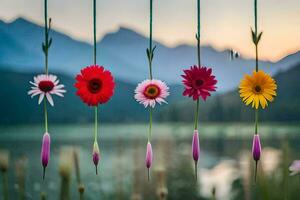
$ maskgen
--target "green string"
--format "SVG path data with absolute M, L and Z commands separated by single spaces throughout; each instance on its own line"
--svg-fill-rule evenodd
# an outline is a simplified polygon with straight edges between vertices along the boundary
M 152 47 L 152 23 L 153 19 L 152 21 L 153 9 L 153 0 L 150 0 L 150 31 L 149 44 L 149 48 L 151 51 Z
M 153 110 L 150 106 L 149 111 L 149 129 L 148 138 L 148 142 L 151 142 L 152 132 L 152 112 Z
M 49 133 L 48 132 L 48 117 L 47 106 L 46 97 L 44 97 L 44 111 L 45 125 L 45 132 Z
M 195 118 L 194 121 L 194 130 L 198 130 L 198 126 L 199 114 L 199 97 L 196 102 L 196 103 L 195 117 L 193 118 Z
M 94 142 L 97 142 L 98 132 L 98 106 L 95 106 L 95 117 L 94 132 Z
M 44 13 L 45 29 L 45 48 L 46 46 L 45 51 L 45 70 L 47 75 L 48 73 L 48 47 L 49 49 L 48 44 L 48 35 L 49 37 L 48 32 L 48 18 L 47 14 L 48 16 L 47 7 L 48 5 L 47 0 L 45 0 L 44 3 Z
M 255 26 L 255 35 L 257 41 L 258 35 L 258 30 L 257 13 L 257 0 L 254 0 L 254 10 Z M 255 69 L 257 73 L 259 69 L 258 62 L 258 42 L 256 42 L 255 45 L 255 60 L 256 64 Z M 258 134 L 258 109 L 256 109 L 255 112 L 255 134 Z
M 147 49 L 147 53 L 149 66 L 149 77 L 151 81 L 153 79 L 152 70 L 152 63 L 154 50 L 152 46 L 153 46 L 152 42 L 152 34 L 153 30 L 152 25 L 153 5 L 153 0 L 150 0 L 150 21 L 149 26 L 150 26 L 149 43 L 149 49 Z M 153 110 L 150 106 L 149 111 L 149 129 L 148 138 L 148 142 L 151 142 L 152 132 L 152 112 Z
M 197 42 L 197 53 L 198 65 L 200 68 L 201 64 L 201 59 L 200 42 L 200 27 L 201 29 L 200 22 L 200 0 L 197 0 L 197 32 L 196 36 Z M 196 104 L 195 118 L 194 125 L 195 130 L 199 129 L 198 128 L 199 114 L 199 99 L 198 97 Z
M 198 66 L 201 66 L 201 62 L 200 49 L 200 0 L 197 0 L 197 37 L 196 35 L 197 43 L 197 54 L 198 62 Z
M 153 46 L 152 31 L 153 27 L 152 23 L 153 25 L 153 16 L 152 18 L 153 12 L 153 0 L 150 0 L 150 21 L 149 26 L 150 26 L 149 43 L 149 48 L 147 53 L 148 53 L 149 70 L 149 77 L 151 81 L 153 77 L 152 70 L 152 63 L 154 50 L 152 46 Z
M 95 66 L 97 62 L 96 57 L 97 50 L 96 37 L 96 0 L 93 0 L 93 48 L 94 64 Z
M 97 61 L 96 56 L 97 58 L 97 51 L 96 34 L 96 4 L 96 0 L 93 0 L 93 55 L 94 65 L 96 65 Z M 98 128 L 98 106 L 95 106 L 95 114 L 94 119 L 95 117 L 94 132 L 94 142 L 97 142 Z
M 258 34 L 258 30 L 257 15 L 257 0 L 254 0 L 254 10 L 255 26 L 255 36 L 257 40 Z M 256 73 L 258 70 L 258 41 L 255 45 L 256 61 Z
M 45 31 L 45 41 L 43 45 L 43 48 L 45 56 L 45 72 L 48 76 L 48 50 L 50 46 L 49 37 L 48 18 L 48 14 L 47 9 L 48 4 L 47 0 L 44 0 L 44 13 Z M 46 95 L 44 98 L 44 110 L 45 128 L 45 132 L 48 132 L 48 115 L 47 108 Z M 49 26 L 50 24 L 49 22 Z M 50 19 L 49 21 L 50 22 Z
M 257 0 L 254 0 L 254 14 L 255 32 L 255 36 L 256 42 L 254 43 L 255 45 L 255 69 L 257 73 L 259 69 L 258 64 L 258 32 L 257 14 Z M 255 135 L 259 134 L 258 133 L 258 109 L 256 109 L 255 112 Z M 255 165 L 254 180 L 256 184 L 257 177 L 257 173 L 258 161 L 255 161 Z
M 255 112 L 255 134 L 258 134 L 258 109 L 256 109 Z

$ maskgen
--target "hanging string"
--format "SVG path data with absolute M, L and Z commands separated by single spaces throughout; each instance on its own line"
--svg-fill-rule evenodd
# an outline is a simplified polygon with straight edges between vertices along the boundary
M 260 40 L 262 33 L 258 34 L 258 30 L 257 9 L 257 0 L 254 0 L 254 22 L 255 28 L 254 33 L 252 30 L 252 39 L 255 46 L 255 69 L 257 73 L 259 69 L 258 62 L 258 44 Z M 255 111 L 255 134 L 258 134 L 258 118 L 259 112 L 257 108 Z
M 258 19 L 257 4 L 257 0 L 254 0 L 254 24 L 255 28 L 254 33 L 252 29 L 252 39 L 255 46 L 255 70 L 257 73 L 259 69 L 258 62 L 258 45 L 262 35 L 262 32 L 258 34 Z M 258 133 L 258 126 L 259 110 L 257 109 L 255 109 L 255 135 L 259 134 Z M 257 178 L 257 173 L 258 161 L 255 161 L 254 178 L 255 183 Z
M 254 0 L 254 10 L 255 26 L 255 34 L 257 40 L 258 32 L 257 13 L 257 0 Z M 256 42 L 255 43 L 256 59 L 256 71 L 258 71 L 258 41 Z
M 48 75 L 48 55 L 49 49 L 52 43 L 52 38 L 49 38 L 49 34 L 51 27 L 51 18 L 48 19 L 48 13 L 47 8 L 48 4 L 47 0 L 44 0 L 44 24 L 45 22 L 44 28 L 45 36 L 45 40 L 42 45 L 42 49 L 44 53 L 45 57 L 45 74 Z M 48 132 L 48 118 L 47 105 L 46 98 L 44 98 L 44 108 L 45 132 Z M 49 24 L 48 22 L 49 19 Z
M 155 45 L 153 48 L 153 41 L 152 36 L 153 28 L 152 23 L 153 25 L 153 0 L 150 0 L 150 18 L 149 27 L 150 31 L 149 36 L 149 48 L 147 48 L 146 53 L 147 53 L 149 68 L 149 77 L 151 81 L 153 79 L 152 68 L 152 63 L 154 55 L 154 51 L 156 47 Z M 152 114 L 153 110 L 151 106 L 149 109 L 149 125 L 148 142 L 152 141 L 151 140 L 152 132 Z
M 97 49 L 96 32 L 96 5 L 96 0 L 93 0 L 93 57 L 94 65 L 98 64 L 97 63 Z M 94 112 L 95 116 L 94 115 L 95 120 L 94 129 L 94 142 L 97 143 L 98 131 L 98 106 L 95 106 Z
M 201 29 L 200 22 L 200 0 L 197 0 L 197 31 L 196 35 L 197 43 L 197 53 L 198 65 L 200 68 L 201 64 L 201 56 L 200 39 L 200 27 Z M 195 118 L 194 125 L 194 129 L 197 130 L 198 130 L 199 113 L 199 97 L 196 102 Z
M 201 29 L 200 24 L 200 0 L 197 0 L 197 32 L 196 36 L 197 42 L 197 54 L 198 62 L 198 66 L 201 66 L 201 55 L 200 51 L 201 53 L 200 44 L 200 27 Z
M 97 62 L 96 58 L 97 50 L 96 35 L 96 0 L 93 0 L 93 54 L 94 64 L 95 66 Z

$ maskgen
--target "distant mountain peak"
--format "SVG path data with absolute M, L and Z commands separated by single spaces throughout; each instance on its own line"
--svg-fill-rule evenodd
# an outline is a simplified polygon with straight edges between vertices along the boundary
M 35 24 L 30 20 L 22 16 L 16 18 L 11 22 L 9 23 L 11 24 L 33 24 L 31 25 Z
M 119 33 L 131 33 L 135 34 L 136 32 L 134 30 L 124 26 L 120 26 L 116 32 Z
M 106 34 L 101 41 L 102 44 L 108 44 L 109 42 L 110 46 L 112 43 L 119 44 L 128 44 L 128 43 L 147 40 L 147 38 L 141 34 L 132 29 L 128 28 L 129 27 L 120 26 L 117 30 L 117 31 Z

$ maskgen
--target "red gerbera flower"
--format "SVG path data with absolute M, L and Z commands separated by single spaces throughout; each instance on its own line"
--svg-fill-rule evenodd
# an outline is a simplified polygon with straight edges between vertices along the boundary
M 82 100 L 85 103 L 90 106 L 96 106 L 100 103 L 101 104 L 108 102 L 113 95 L 114 93 L 114 88 L 115 86 L 114 79 L 110 71 L 104 69 L 104 67 L 96 65 L 86 67 L 80 71 L 82 72 L 76 76 L 77 83 L 76 81 L 75 86 L 78 89 L 76 93 Z
M 184 97 L 185 96 L 193 97 L 193 100 L 198 100 L 200 96 L 201 96 L 204 101 L 207 97 L 212 95 L 209 93 L 216 90 L 216 86 L 217 80 L 214 78 L 216 77 L 212 75 L 212 69 L 210 68 L 199 66 L 191 66 L 190 69 L 184 70 L 184 75 L 181 76 L 184 78 L 183 83 L 185 87 L 185 91 L 183 93 Z

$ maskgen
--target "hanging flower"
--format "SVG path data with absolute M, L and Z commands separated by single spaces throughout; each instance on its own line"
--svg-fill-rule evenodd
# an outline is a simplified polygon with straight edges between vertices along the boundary
M 96 106 L 100 103 L 101 104 L 108 102 L 113 95 L 115 86 L 114 79 L 110 71 L 104 69 L 104 67 L 96 65 L 86 67 L 80 71 L 82 72 L 76 76 L 77 83 L 76 81 L 75 86 L 77 88 L 77 92 L 76 94 L 81 98 L 83 102 L 90 106 Z
M 150 106 L 150 107 L 154 108 L 156 104 L 157 103 L 161 104 L 162 103 L 167 103 L 165 100 L 166 97 L 169 96 L 169 87 L 164 82 L 160 80 L 154 79 L 150 80 L 148 79 L 138 84 L 138 85 L 135 90 L 135 99 L 141 104 L 142 104 L 146 107 Z
M 192 153 L 194 161 L 197 163 L 199 159 L 200 154 L 200 150 L 199 137 L 198 130 L 194 130 L 194 132 L 192 142 Z
M 45 132 L 47 133 L 44 133 L 42 143 L 41 156 L 41 160 L 43 168 L 43 180 L 45 176 L 45 170 L 48 165 L 50 157 L 50 146 L 51 142 L 49 133 Z
M 100 153 L 98 143 L 95 141 L 94 143 L 92 156 L 94 165 L 95 165 L 96 170 L 96 174 L 98 174 L 98 170 L 97 169 L 100 158 Z
M 274 96 L 276 96 L 276 92 L 277 86 L 275 80 L 269 75 L 264 72 L 264 71 L 261 70 L 257 72 L 255 70 L 252 75 L 245 75 L 244 79 L 241 82 L 239 88 L 240 96 L 245 104 L 249 106 L 252 102 L 252 107 L 256 109 L 258 109 L 260 104 L 260 106 L 264 109 L 267 105 L 268 107 L 268 101 L 271 102 L 274 100 Z
M 300 173 L 300 160 L 297 160 L 293 161 L 293 162 L 289 168 L 289 169 L 291 172 L 290 176 L 291 175 L 295 175 L 299 173 Z
M 150 179 L 150 169 L 152 165 L 153 161 L 153 153 L 152 146 L 150 142 L 147 143 L 146 155 L 145 164 L 147 168 L 148 174 L 148 182 Z
M 150 142 L 149 141 L 147 145 L 146 156 L 145 163 L 147 168 L 149 169 L 152 165 L 153 161 L 153 155 L 152 146 Z
M 35 77 L 34 78 L 34 82 L 29 81 L 33 86 L 29 92 L 27 93 L 33 97 L 39 95 L 38 105 L 39 104 L 40 104 L 46 95 L 46 97 L 49 103 L 53 106 L 54 106 L 54 103 L 51 95 L 54 94 L 63 97 L 64 95 L 62 94 L 66 92 L 65 88 L 64 90 L 64 86 L 65 85 L 59 84 L 59 79 L 58 81 L 57 76 L 53 75 L 42 74 Z
M 256 162 L 260 160 L 261 154 L 261 147 L 260 138 L 258 134 L 255 134 L 253 138 L 252 152 L 253 158 Z
M 213 75 L 212 74 L 212 69 L 210 68 L 205 67 L 201 66 L 192 66 L 188 69 L 184 70 L 184 75 L 181 76 L 184 78 L 183 83 L 185 87 L 183 94 L 185 96 L 193 97 L 193 100 L 198 100 L 200 96 L 205 101 L 209 95 L 210 96 L 211 96 L 210 92 L 216 91 L 216 86 L 217 81 Z

